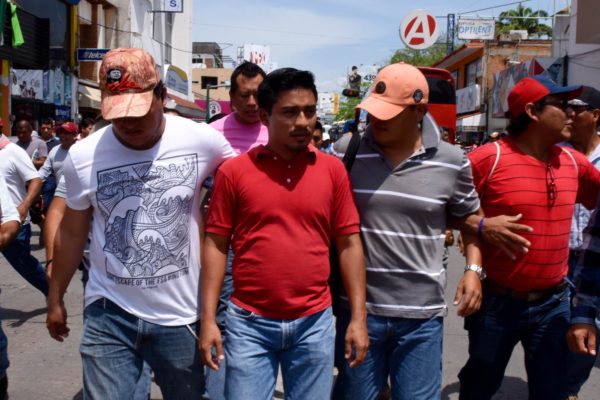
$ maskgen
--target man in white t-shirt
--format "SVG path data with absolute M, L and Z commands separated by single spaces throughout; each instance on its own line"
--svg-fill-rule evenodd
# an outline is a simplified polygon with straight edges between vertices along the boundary
M 115 49 L 106 54 L 100 68 L 100 88 L 102 92 L 102 116 L 113 123 L 71 147 L 63 170 L 67 191 L 67 208 L 56 235 L 52 277 L 48 305 L 47 325 L 51 336 L 62 342 L 69 332 L 63 298 L 68 285 L 81 259 L 88 233 L 92 222 L 89 280 L 85 292 L 84 329 L 80 348 L 83 364 L 84 398 L 131 399 L 145 361 L 151 367 L 164 399 L 200 398 L 204 388 L 203 371 L 197 348 L 199 280 L 200 268 L 199 217 L 201 183 L 224 159 L 234 156 L 233 151 L 223 136 L 206 125 L 162 114 L 166 94 L 153 58 L 142 49 Z
M 28 210 L 38 197 L 42 186 L 42 181 L 38 176 L 38 172 L 34 166 L 29 155 L 24 150 L 0 133 L 0 173 L 4 176 L 7 187 L 13 202 L 17 207 L 22 223 L 16 238 L 2 252 L 5 258 L 18 273 L 47 297 L 48 291 L 48 285 L 44 269 L 37 259 L 31 254 L 30 240 L 31 236 L 31 230 L 29 214 Z
M 3 176 L 0 173 L 0 250 L 4 249 L 16 236 L 18 232 L 20 224 L 20 217 L 16 207 L 13 202 L 7 189 Z M 6 372 L 9 365 L 7 346 L 7 338 L 2 329 L 0 321 L 0 400 L 6 399 L 8 382 Z

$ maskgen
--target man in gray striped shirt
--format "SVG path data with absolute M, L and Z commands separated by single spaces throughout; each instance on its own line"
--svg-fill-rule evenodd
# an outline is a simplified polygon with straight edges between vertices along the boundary
M 368 111 L 372 121 L 363 137 L 350 174 L 355 198 L 361 219 L 361 232 L 367 268 L 367 323 L 370 343 L 369 352 L 364 363 L 351 369 L 344 361 L 343 334 L 350 318 L 347 310 L 340 310 L 337 321 L 336 363 L 340 372 L 334 391 L 334 399 L 376 399 L 386 381 L 390 377 L 393 399 L 439 399 L 441 395 L 443 317 L 447 312 L 444 296 L 446 272 L 442 265 L 447 216 L 460 220 L 479 212 L 479 200 L 473 184 L 470 163 L 460 150 L 440 140 L 439 129 L 427 112 L 429 90 L 426 79 L 417 68 L 403 63 L 386 66 L 377 75 L 370 94 L 358 107 Z M 467 263 L 466 272 L 458 287 L 454 303 L 459 315 L 466 316 L 479 309 L 481 297 L 481 255 L 477 238 L 472 235 L 465 235 Z M 344 153 L 349 141 L 347 136 L 336 145 L 336 153 Z

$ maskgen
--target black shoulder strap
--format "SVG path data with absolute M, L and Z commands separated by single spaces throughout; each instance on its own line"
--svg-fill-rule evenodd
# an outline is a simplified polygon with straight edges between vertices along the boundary
M 348 172 L 350 172 L 356 157 L 360 144 L 361 136 L 357 131 L 352 133 L 352 136 L 342 160 Z

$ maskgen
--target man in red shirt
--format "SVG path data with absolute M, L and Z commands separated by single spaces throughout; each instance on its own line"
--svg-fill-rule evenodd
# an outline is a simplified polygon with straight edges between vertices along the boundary
M 220 360 L 227 356 L 225 397 L 231 400 L 270 399 L 273 395 L 280 364 L 287 399 L 329 399 L 332 385 L 334 337 L 331 297 L 328 286 L 330 237 L 334 238 L 339 254 L 342 277 L 351 305 L 352 320 L 346 333 L 346 360 L 353 366 L 363 361 L 368 347 L 365 302 L 365 266 L 359 234 L 359 221 L 345 167 L 335 157 L 323 154 L 310 144 L 316 120 L 317 92 L 311 72 L 285 68 L 270 73 L 261 84 L 257 94 L 261 120 L 269 130 L 269 142 L 224 163 L 217 172 L 208 215 L 202 267 L 202 316 L 200 346 L 203 360 L 208 367 L 218 370 Z M 231 241 L 234 254 L 232 270 L 234 289 L 227 311 L 225 357 L 222 349 L 220 332 L 215 321 L 215 312 L 225 271 L 227 249 Z
M 523 238 L 530 243 L 528 251 L 512 257 L 496 247 L 485 244 L 483 250 L 483 266 L 487 274 L 483 287 L 483 299 L 480 311 L 466 318 L 465 326 L 469 334 L 469 359 L 459 375 L 461 384 L 460 399 L 490 399 L 501 384 L 505 369 L 515 345 L 520 342 L 524 347 L 530 399 L 565 399 L 567 349 L 565 338 L 570 316 L 569 288 L 566 282 L 570 227 L 575 203 L 581 203 L 590 208 L 594 208 L 600 181 L 600 174 L 581 153 L 555 145 L 570 138 L 572 122 L 564 111 L 568 100 L 576 97 L 581 92 L 581 87 L 561 87 L 544 75 L 522 78 L 508 95 L 509 114 L 508 137 L 480 147 L 468 155 L 472 164 L 474 182 L 486 217 L 521 214 L 519 222 L 532 228 L 531 232 L 522 232 Z M 486 218 L 480 218 L 476 230 L 480 236 L 485 232 Z

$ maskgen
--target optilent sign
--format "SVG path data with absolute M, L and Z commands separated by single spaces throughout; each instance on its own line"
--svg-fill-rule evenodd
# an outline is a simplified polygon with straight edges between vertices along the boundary
M 434 16 L 424 10 L 418 9 L 411 12 L 402 22 L 400 28 L 400 37 L 406 46 L 415 49 L 424 49 L 429 47 L 437 41 L 440 33 L 438 24 Z

